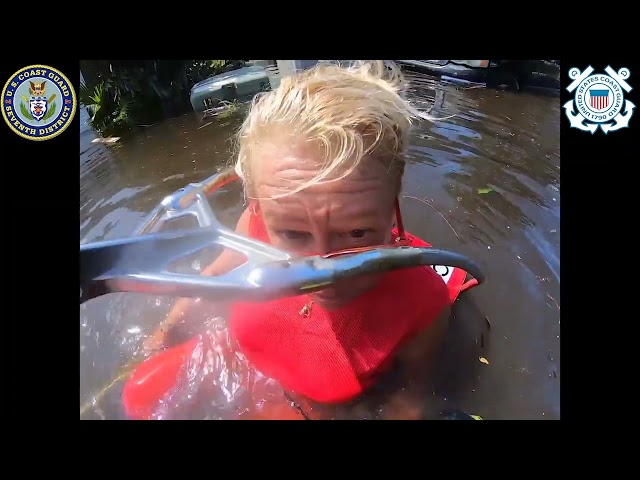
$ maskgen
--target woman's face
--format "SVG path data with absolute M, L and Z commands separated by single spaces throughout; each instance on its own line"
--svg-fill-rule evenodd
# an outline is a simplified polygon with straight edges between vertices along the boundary
M 324 254 L 350 248 L 378 245 L 390 242 L 395 210 L 396 181 L 382 162 L 365 161 L 348 176 L 338 181 L 316 185 L 285 197 L 259 201 L 259 207 L 273 246 L 297 255 Z M 322 160 L 311 146 L 273 147 L 263 149 L 260 157 L 255 159 L 253 174 L 256 197 L 263 198 L 282 194 L 311 179 L 320 171 L 319 164 Z M 316 300 L 328 307 L 340 306 L 369 288 L 375 283 L 375 277 L 360 277 L 346 281 L 314 294 Z

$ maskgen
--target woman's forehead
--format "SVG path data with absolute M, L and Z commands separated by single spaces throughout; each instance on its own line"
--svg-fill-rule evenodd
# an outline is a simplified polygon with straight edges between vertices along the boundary
M 374 224 L 378 221 L 385 219 L 392 211 L 394 204 L 390 195 L 380 195 L 378 190 L 367 189 L 361 190 L 313 192 L 314 187 L 283 197 L 259 200 L 265 221 L 291 225 L 314 224 L 320 224 L 333 225 L 337 227 L 347 227 L 359 222 Z
M 267 189 L 272 190 L 278 190 L 277 195 L 284 193 L 312 180 L 321 173 L 325 159 L 321 152 L 309 144 L 297 145 L 293 144 L 281 146 L 271 145 L 261 150 L 252 161 L 251 173 L 256 191 Z M 380 162 L 374 159 L 365 157 L 359 163 L 348 175 L 336 181 L 319 183 L 308 188 L 316 189 L 321 193 L 328 191 L 340 192 L 389 188 L 393 190 L 394 181 L 393 174 Z M 350 168 L 351 164 L 344 164 L 326 180 L 344 175 Z M 272 196 L 261 193 L 257 192 L 259 197 Z

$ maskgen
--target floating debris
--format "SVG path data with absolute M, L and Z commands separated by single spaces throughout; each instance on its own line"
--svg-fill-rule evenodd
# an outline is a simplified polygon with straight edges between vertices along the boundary
M 554 303 L 558 310 L 560 310 L 560 306 L 556 300 L 548 293 L 547 292 L 547 297 L 554 302 Z
M 465 412 L 461 410 L 447 410 L 440 412 L 439 417 L 443 420 L 483 420 L 482 416 L 476 415 L 472 415 Z
M 489 364 L 489 361 L 484 357 L 479 357 L 479 361 L 484 364 Z
M 481 188 L 477 189 L 478 194 L 486 194 L 492 192 L 493 190 L 494 189 L 488 187 L 486 188 Z
M 300 310 L 299 315 L 305 318 L 307 318 L 310 316 L 312 307 L 313 307 L 313 301 L 312 301 L 302 306 L 304 307 Z
M 110 137 L 108 138 L 97 138 L 93 139 L 91 143 L 98 144 L 98 143 L 105 144 L 111 144 L 115 143 L 120 140 L 121 137 Z

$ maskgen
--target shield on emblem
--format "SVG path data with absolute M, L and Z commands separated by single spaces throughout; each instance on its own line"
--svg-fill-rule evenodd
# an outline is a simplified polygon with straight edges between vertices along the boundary
M 603 109 L 608 107 L 609 101 L 609 89 L 592 89 L 589 91 L 590 97 L 590 104 L 593 108 L 598 110 Z
M 30 111 L 35 120 L 38 121 L 43 118 L 47 111 L 47 101 L 46 97 L 31 97 L 29 101 L 30 107 Z

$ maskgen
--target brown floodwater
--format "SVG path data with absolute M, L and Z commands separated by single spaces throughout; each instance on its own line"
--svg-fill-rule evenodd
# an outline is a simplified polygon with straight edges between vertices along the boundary
M 465 254 L 483 266 L 487 282 L 461 295 L 454 307 L 452 323 L 425 406 L 433 415 L 443 410 L 460 410 L 489 419 L 560 419 L 560 98 L 553 96 L 457 86 L 420 74 L 408 74 L 412 84 L 407 94 L 416 106 L 436 117 L 451 117 L 435 123 L 423 122 L 413 132 L 401 203 L 406 228 L 433 245 Z M 149 127 L 122 147 L 111 149 L 90 143 L 94 133 L 83 127 L 81 133 L 80 241 L 84 242 L 128 236 L 162 198 L 189 183 L 202 180 L 228 164 L 231 148 L 230 138 L 242 119 L 243 112 L 203 124 L 190 114 Z M 115 378 L 138 351 L 142 340 L 164 316 L 174 299 L 130 294 L 115 294 L 93 300 L 80 306 L 81 405 L 88 402 Z M 82 419 L 124 419 L 120 401 L 122 381 L 115 381 L 109 391 L 84 412 Z M 240 195 L 230 195 L 217 212 L 224 223 L 231 225 L 242 210 Z M 202 324 L 216 320 L 220 307 L 202 302 L 196 315 Z M 223 418 L 218 414 L 199 409 L 198 418 Z M 365 413 L 361 418 L 377 418 Z

